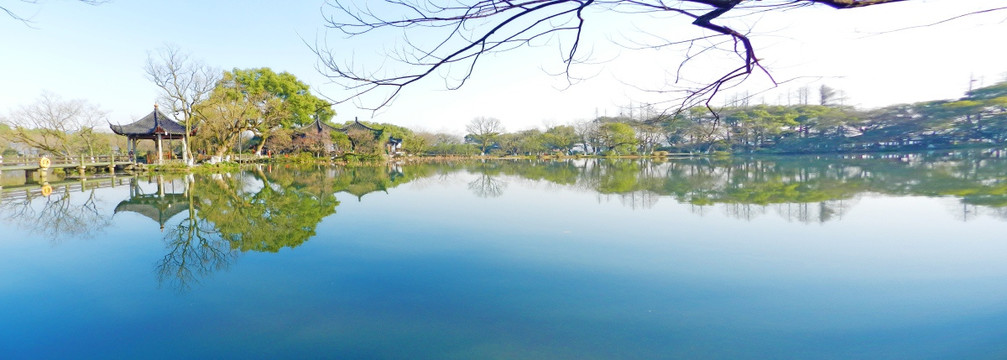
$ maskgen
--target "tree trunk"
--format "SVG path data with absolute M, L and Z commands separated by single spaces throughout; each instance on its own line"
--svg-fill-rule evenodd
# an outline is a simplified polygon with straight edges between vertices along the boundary
M 257 146 L 254 153 L 257 155 L 261 155 L 262 154 L 262 150 L 267 140 L 270 136 L 262 133 L 260 142 Z

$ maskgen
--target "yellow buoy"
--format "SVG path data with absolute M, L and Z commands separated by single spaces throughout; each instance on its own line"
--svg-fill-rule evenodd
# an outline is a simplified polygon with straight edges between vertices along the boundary
M 50 196 L 53 190 L 51 185 L 46 184 L 41 187 L 41 193 L 42 195 L 47 197 Z
M 51 163 L 50 159 L 46 157 L 42 157 L 39 161 L 39 166 L 43 169 L 50 168 L 48 167 L 52 164 Z

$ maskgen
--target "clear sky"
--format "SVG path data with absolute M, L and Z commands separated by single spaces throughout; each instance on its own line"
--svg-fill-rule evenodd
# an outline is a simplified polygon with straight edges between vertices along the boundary
M 149 113 L 160 92 L 145 76 L 143 69 L 149 52 L 171 43 L 207 63 L 222 69 L 264 67 L 290 72 L 313 87 L 312 92 L 337 96 L 340 90 L 317 72 L 315 56 L 304 42 L 325 34 L 320 1 L 112 1 L 96 7 L 72 1 L 49 0 L 38 4 L 5 1 L 6 7 L 32 19 L 29 25 L 0 16 L 0 105 L 0 115 L 35 100 L 45 90 L 67 99 L 85 99 L 108 111 L 111 123 L 127 123 Z M 761 58 L 777 80 L 797 79 L 755 96 L 753 102 L 788 103 L 786 94 L 806 85 L 815 89 L 823 83 L 846 92 L 846 104 L 870 108 L 896 103 L 960 97 L 974 77 L 976 86 L 1002 81 L 1007 73 L 1007 11 L 972 16 L 934 26 L 884 33 L 905 27 L 927 24 L 975 10 L 1006 5 L 1002 0 L 911 0 L 905 2 L 841 11 L 819 6 L 725 20 L 751 30 Z M 641 21 L 602 13 L 589 13 L 586 46 L 599 64 L 577 69 L 591 78 L 571 87 L 548 73 L 556 70 L 558 58 L 555 44 L 486 58 L 469 84 L 459 91 L 445 91 L 441 79 L 433 78 L 405 91 L 393 105 L 375 114 L 346 103 L 336 106 L 336 122 L 359 119 L 391 123 L 417 129 L 462 133 L 466 123 L 477 116 L 496 117 L 511 131 L 552 124 L 563 124 L 621 112 L 619 107 L 634 103 L 656 102 L 662 99 L 640 92 L 633 85 L 648 87 L 666 82 L 678 62 L 674 56 L 654 51 L 632 52 L 610 43 L 639 35 L 638 29 L 650 27 L 672 34 L 694 31 L 685 18 Z M 388 45 L 379 41 L 343 43 L 330 33 L 330 46 L 348 55 L 371 61 Z M 718 67 L 693 63 L 688 74 L 700 78 Z M 751 94 L 768 88 L 764 77 L 757 77 L 745 86 Z M 744 89 L 726 91 L 728 96 Z

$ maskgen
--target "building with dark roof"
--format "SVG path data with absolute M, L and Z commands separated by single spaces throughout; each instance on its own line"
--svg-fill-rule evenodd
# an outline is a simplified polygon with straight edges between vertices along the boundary
M 185 127 L 158 110 L 158 106 L 155 104 L 154 109 L 150 114 L 132 123 L 124 125 L 117 125 L 109 124 L 112 131 L 118 135 L 126 136 L 128 140 L 128 148 L 131 160 L 136 162 L 135 152 L 137 148 L 136 143 L 139 140 L 152 140 L 156 142 L 158 154 L 158 165 L 163 162 L 162 140 L 183 140 L 183 147 L 187 147 L 185 140 Z
M 332 143 L 330 135 L 333 132 L 348 134 L 355 131 L 366 132 L 372 133 L 375 139 L 380 139 L 384 133 L 385 129 L 377 129 L 364 124 L 355 119 L 354 122 L 342 127 L 336 127 L 328 124 L 316 119 L 315 121 L 297 129 L 294 136 L 302 143 L 309 142 L 318 142 L 315 146 L 319 149 L 327 153 L 338 151 L 352 151 L 356 149 L 337 149 L 335 144 Z M 392 154 L 401 146 L 402 140 L 401 138 L 390 137 L 384 145 L 385 153 Z M 351 147 L 355 147 L 354 139 L 350 138 Z

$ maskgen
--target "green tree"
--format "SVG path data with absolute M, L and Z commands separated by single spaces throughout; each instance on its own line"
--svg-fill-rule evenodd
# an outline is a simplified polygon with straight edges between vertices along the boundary
M 529 129 L 516 133 L 518 139 L 517 150 L 518 154 L 535 155 L 540 154 L 544 152 L 548 149 L 542 132 L 537 129 Z
M 560 125 L 549 128 L 542 136 L 544 145 L 550 149 L 564 153 L 568 153 L 578 142 L 578 136 L 575 127 L 570 125 Z
M 425 154 L 429 148 L 437 143 L 437 138 L 435 134 L 428 132 L 416 132 L 408 136 L 403 139 L 403 150 L 404 150 L 411 154 L 420 155 Z
M 194 116 L 200 130 L 196 138 L 196 143 L 207 148 L 216 156 L 223 156 L 236 145 L 241 133 L 250 128 L 250 119 L 257 117 L 259 113 L 255 103 L 248 100 L 240 84 L 222 81 L 207 99 L 196 104 L 193 108 Z
M 223 88 L 242 93 L 247 101 L 252 102 L 258 110 L 258 116 L 250 119 L 250 127 L 261 139 L 256 153 L 261 152 L 262 147 L 270 137 L 287 134 L 276 130 L 283 129 L 293 129 L 313 122 L 316 118 L 323 122 L 328 122 L 335 114 L 329 103 L 311 94 L 308 86 L 288 72 L 275 73 L 269 67 L 248 69 L 235 69 L 224 74 L 222 82 L 229 85 Z
M 599 136 L 601 145 L 608 150 L 616 154 L 627 154 L 633 151 L 637 143 L 635 132 L 631 126 L 624 123 L 611 122 L 600 125 L 599 130 Z

